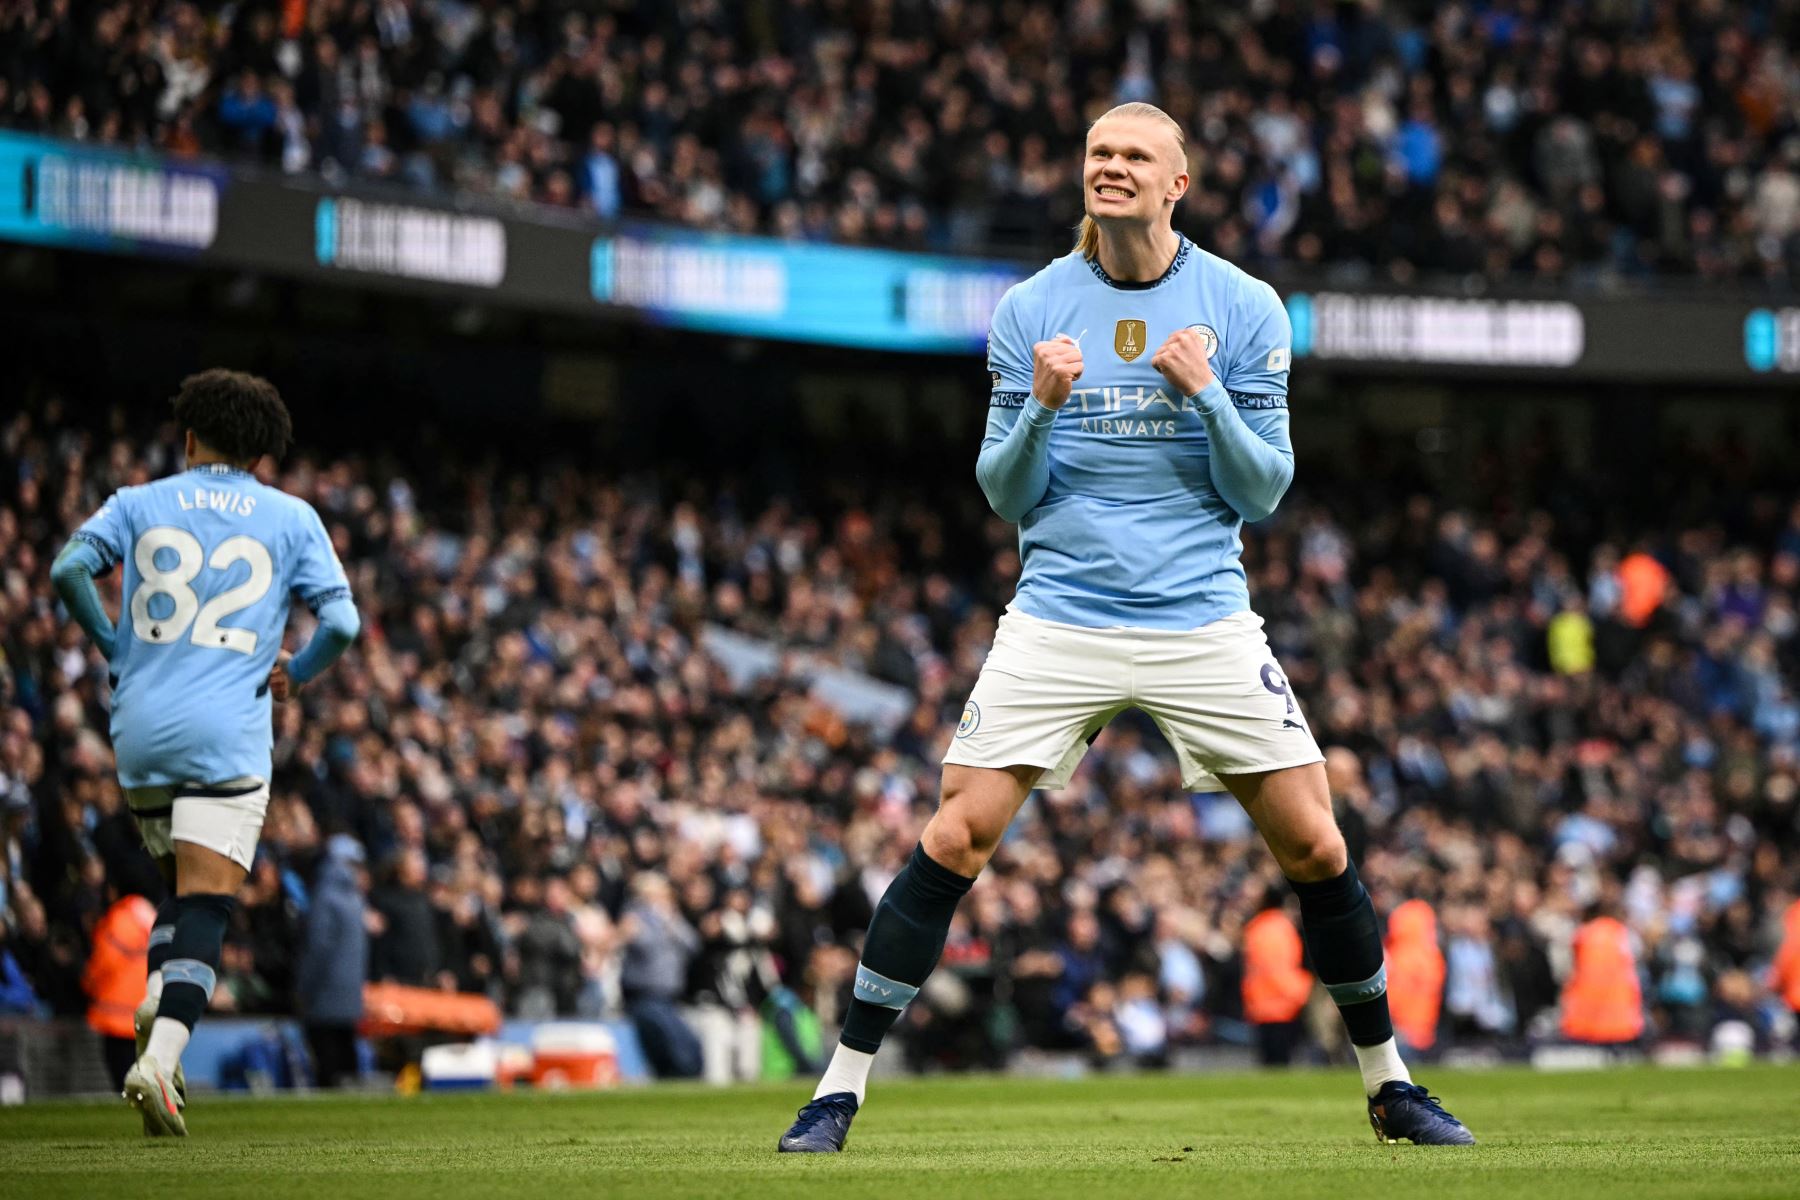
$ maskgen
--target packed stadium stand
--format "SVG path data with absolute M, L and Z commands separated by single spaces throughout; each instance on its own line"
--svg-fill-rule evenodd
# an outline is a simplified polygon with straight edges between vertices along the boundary
M 305 914 L 332 894 L 364 911 L 351 867 L 367 863 L 367 977 L 486 994 L 516 1016 L 631 1016 L 665 1074 L 698 1070 L 679 1035 L 660 1047 L 663 1010 L 776 1013 L 802 1065 L 840 1018 L 862 928 L 936 800 L 936 766 L 1019 568 L 1011 528 L 952 498 L 967 462 L 926 487 L 875 486 L 848 467 L 781 495 L 731 477 L 592 469 L 556 451 L 525 467 L 470 441 L 429 454 L 296 452 L 277 479 L 320 509 L 349 571 L 366 632 L 346 662 L 278 714 L 275 788 L 260 858 L 232 928 L 214 1011 L 305 1014 L 329 983 L 310 970 Z M 1443 1009 L 1414 1016 L 1414 1044 L 1516 1053 L 1565 1038 L 1576 929 L 1593 917 L 1625 921 L 1645 980 L 1646 1037 L 1703 1044 L 1727 1023 L 1764 1050 L 1790 1035 L 1766 976 L 1799 883 L 1789 848 L 1800 835 L 1799 511 L 1780 458 L 1729 436 L 1667 457 L 1683 466 L 1649 481 L 1614 472 L 1572 473 L 1549 429 L 1525 458 L 1466 481 L 1453 501 L 1409 478 L 1402 456 L 1303 459 L 1297 494 L 1247 540 L 1252 592 L 1328 756 L 1338 814 L 1381 909 L 1421 901 Z M 1032 801 L 956 921 L 942 974 L 907 1019 L 914 1065 L 1000 1065 L 1021 1052 L 1068 1052 L 1103 1062 L 1162 1062 L 1185 1047 L 1245 1045 L 1243 930 L 1280 878 L 1235 801 L 1183 791 L 1172 757 L 1148 726 L 1122 721 L 1103 734 L 1072 786 Z M 148 403 L 127 410 L 40 378 L 0 431 L 4 737 L 0 742 L 6 906 L 0 941 L 8 1011 L 81 1017 L 87 941 L 115 895 L 159 893 L 109 768 L 105 664 L 58 613 L 47 566 L 69 530 L 115 489 L 174 467 L 178 432 Z
M 1156 100 L 1197 139 L 1195 190 L 1176 220 L 1199 243 L 1236 262 L 1406 282 L 1424 271 L 1591 287 L 1649 275 L 1778 281 L 1800 274 L 1800 24 L 1792 4 L 1505 0 L 1478 3 L 1270 1 L 1193 6 L 1160 0 L 1081 0 L 1066 4 L 956 0 L 721 0 L 468 3 L 460 0 L 267 0 L 216 7 L 179 0 L 23 0 L 0 12 L 0 126 L 85 141 L 265 163 L 271 170 L 580 208 L 607 220 L 639 216 L 710 229 L 880 245 L 1037 253 L 1061 246 L 1080 196 L 1062 155 L 1098 112 L 1121 100 Z

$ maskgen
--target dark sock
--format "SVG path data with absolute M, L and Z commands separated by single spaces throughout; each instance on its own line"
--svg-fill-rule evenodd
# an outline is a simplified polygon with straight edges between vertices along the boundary
M 170 957 L 175 925 L 178 918 L 177 898 L 170 894 L 158 908 L 149 940 L 147 956 L 147 974 L 154 973 L 161 969 L 166 960 Z
M 224 895 L 194 894 L 176 898 L 174 934 L 162 965 L 164 987 L 157 1015 L 180 1021 L 191 1030 L 204 1011 L 214 991 L 224 935 L 236 900 Z
M 925 853 L 921 843 L 886 891 L 871 920 L 857 972 L 853 995 L 840 1037 L 841 1044 L 866 1053 L 874 1053 L 905 1006 L 914 997 L 940 957 L 956 906 L 974 882 L 938 864 Z
M 1351 862 L 1340 876 L 1319 882 L 1289 881 L 1300 902 L 1305 942 L 1315 971 L 1339 1008 L 1352 1042 L 1363 1046 L 1380 1044 L 1394 1035 L 1386 995 L 1386 978 L 1381 928 L 1370 898 Z

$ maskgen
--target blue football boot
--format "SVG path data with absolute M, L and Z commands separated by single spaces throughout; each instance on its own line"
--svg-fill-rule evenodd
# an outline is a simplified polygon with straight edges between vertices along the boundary
M 852 1092 L 837 1092 L 811 1101 L 799 1110 L 796 1121 L 778 1142 L 778 1151 L 801 1153 L 833 1153 L 842 1151 L 853 1119 L 860 1106 Z
M 1441 1107 L 1437 1098 L 1428 1094 L 1425 1088 L 1412 1083 L 1389 1080 L 1368 1103 L 1369 1118 L 1378 1140 L 1389 1144 L 1407 1139 L 1416 1145 L 1475 1145 L 1477 1140 L 1463 1124 Z

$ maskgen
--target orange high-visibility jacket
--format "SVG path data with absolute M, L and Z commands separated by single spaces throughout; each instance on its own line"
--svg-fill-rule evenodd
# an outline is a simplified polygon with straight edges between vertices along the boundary
M 1800 1014 L 1800 900 L 1796 900 L 1787 909 L 1784 917 L 1785 933 L 1773 963 L 1769 981 L 1771 987 L 1793 1011 Z
M 1670 577 L 1668 570 L 1650 554 L 1637 552 L 1626 557 L 1619 565 L 1617 574 L 1621 589 L 1620 615 L 1628 625 L 1638 629 L 1644 627 L 1662 604 Z
M 1304 954 L 1300 934 L 1286 914 L 1278 909 L 1269 909 L 1259 914 L 1245 926 L 1243 997 L 1246 1020 L 1258 1024 L 1280 1023 L 1297 1019 L 1312 991 L 1313 977 L 1302 966 Z
M 1390 915 L 1385 947 L 1388 977 L 1388 1002 L 1395 1030 L 1408 1048 L 1427 1050 L 1435 1044 L 1446 976 L 1446 962 L 1437 940 L 1437 919 L 1431 905 L 1422 899 L 1412 899 L 1398 906 Z
M 1562 993 L 1562 1033 L 1572 1040 L 1596 1043 L 1615 1043 L 1633 1040 L 1643 1032 L 1644 1020 L 1640 980 L 1628 929 L 1615 918 L 1602 917 L 1583 923 L 1574 936 L 1574 967 Z
M 156 909 L 145 897 L 133 895 L 124 897 L 111 906 L 96 925 L 91 951 L 83 976 L 83 988 L 90 999 L 87 1021 L 92 1029 L 105 1036 L 125 1038 L 133 1037 L 133 1012 L 146 994 L 147 952 Z

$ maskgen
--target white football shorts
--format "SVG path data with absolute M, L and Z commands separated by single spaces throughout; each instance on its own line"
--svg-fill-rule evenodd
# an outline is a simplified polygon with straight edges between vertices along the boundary
M 1152 718 L 1176 752 L 1185 787 L 1191 791 L 1223 791 L 1216 775 L 1263 772 L 1322 761 L 1323 756 L 1262 631 L 1262 618 L 1242 611 L 1194 630 L 1094 629 L 1047 621 L 1011 608 L 999 620 L 994 641 L 943 762 L 1000 769 L 1021 764 L 1045 768 L 1035 786 L 1055 789 L 1067 784 L 1092 741 L 1108 721 L 1127 708 L 1138 707 Z
M 251 868 L 270 797 L 269 782 L 253 776 L 210 785 L 190 784 L 126 789 L 126 797 L 147 851 L 158 860 L 173 854 L 176 840 L 202 846 L 230 859 L 247 870 Z

